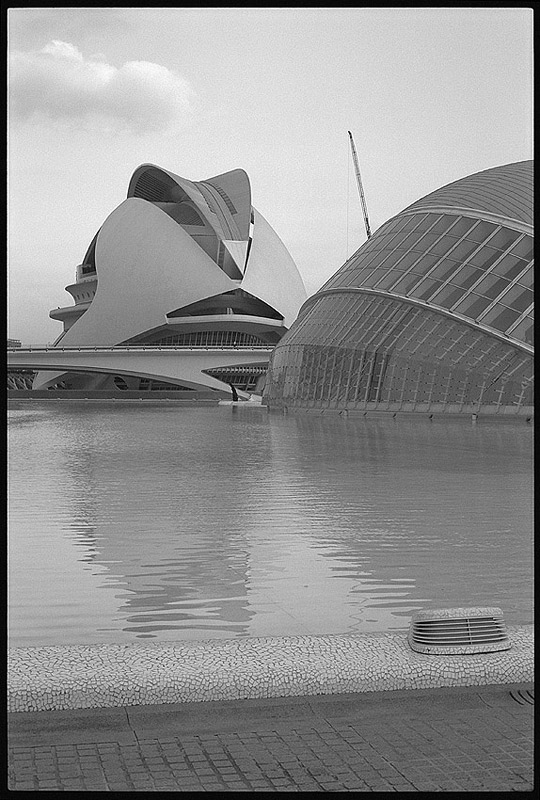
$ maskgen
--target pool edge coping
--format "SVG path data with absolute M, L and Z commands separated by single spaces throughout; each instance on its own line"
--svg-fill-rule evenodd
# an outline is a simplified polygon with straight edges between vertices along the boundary
M 110 644 L 12 648 L 8 649 L 8 712 L 88 709 L 142 705 L 270 698 L 402 690 L 526 683 L 534 681 L 534 625 L 507 627 L 511 649 L 488 653 L 440 655 L 417 653 L 410 648 L 405 633 L 332 634 L 315 636 L 256 637 L 177 642 Z

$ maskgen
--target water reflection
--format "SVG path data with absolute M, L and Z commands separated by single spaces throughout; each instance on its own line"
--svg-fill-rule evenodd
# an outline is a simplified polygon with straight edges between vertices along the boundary
M 245 503 L 239 482 L 230 492 L 231 473 L 226 460 L 221 464 L 212 447 L 214 441 L 210 431 L 184 428 L 182 419 L 173 412 L 164 427 L 160 407 L 146 422 L 156 419 L 156 438 L 134 436 L 133 418 L 126 420 L 119 408 L 112 416 L 91 419 L 89 427 L 81 428 L 77 416 L 71 429 L 73 449 L 65 467 L 74 477 L 77 488 L 77 523 L 92 517 L 93 536 L 97 536 L 100 564 L 109 564 L 108 586 L 114 585 L 123 621 L 122 629 L 143 638 L 183 628 L 207 636 L 226 629 L 227 635 L 242 632 L 253 613 L 247 608 L 245 578 L 247 558 L 244 531 Z M 97 629 L 105 633 L 116 630 L 116 618 L 111 626 Z M 230 442 L 226 442 L 227 451 L 236 458 Z M 81 529 L 86 543 L 88 529 Z M 224 493 L 222 476 L 228 486 Z
M 413 608 L 418 602 L 441 605 L 502 605 L 508 618 L 530 617 L 531 543 L 532 520 L 530 436 L 525 429 L 494 424 L 472 428 L 461 423 L 440 423 L 431 425 L 419 420 L 401 421 L 393 426 L 387 421 L 365 420 L 362 425 L 348 425 L 348 435 L 341 444 L 339 459 L 349 459 L 351 482 L 357 484 L 357 492 L 372 501 L 371 510 L 360 515 L 348 506 L 345 525 L 352 529 L 344 556 L 349 564 L 356 562 L 361 568 L 366 551 L 370 553 L 372 573 L 387 586 L 397 577 L 414 575 Z M 320 445 L 331 465 L 336 459 L 336 448 L 332 437 L 341 435 L 338 422 L 329 425 L 326 419 L 318 432 Z M 403 594 L 403 609 L 396 595 L 376 604 L 393 609 L 394 616 L 409 616 L 407 596 Z M 364 582 L 354 591 L 374 593 Z M 352 485 L 345 494 L 345 499 L 353 493 Z M 324 472 L 332 475 L 324 460 Z M 515 597 L 516 590 L 522 592 L 521 600 Z
M 356 632 L 407 628 L 411 611 L 429 605 L 501 605 L 508 622 L 530 623 L 532 574 L 531 429 L 523 424 L 377 419 L 268 414 L 264 409 L 182 409 L 168 404 L 52 403 L 14 405 L 10 415 L 10 634 L 12 644 L 38 644 L 310 633 Z

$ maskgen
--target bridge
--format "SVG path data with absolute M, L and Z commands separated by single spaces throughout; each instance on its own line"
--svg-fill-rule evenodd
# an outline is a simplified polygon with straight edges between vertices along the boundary
M 210 388 L 224 390 L 223 382 L 207 373 L 214 371 L 222 371 L 251 367 L 267 367 L 273 346 L 248 346 L 224 347 L 202 346 L 105 346 L 7 348 L 7 363 L 8 371 L 27 369 L 39 371 L 44 370 L 59 371 L 111 373 L 115 375 L 142 377 L 181 385 L 196 389 Z

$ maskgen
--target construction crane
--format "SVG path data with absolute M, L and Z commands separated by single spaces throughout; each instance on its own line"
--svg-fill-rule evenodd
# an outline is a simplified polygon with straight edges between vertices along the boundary
M 371 231 L 368 216 L 367 207 L 363 190 L 357 154 L 352 134 L 349 130 L 348 134 L 350 138 L 351 149 L 358 187 L 363 213 L 367 237 L 369 239 L 371 236 Z

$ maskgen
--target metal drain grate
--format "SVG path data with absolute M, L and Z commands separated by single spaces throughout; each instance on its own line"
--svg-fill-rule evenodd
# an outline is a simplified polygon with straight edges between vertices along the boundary
M 428 654 L 478 653 L 505 650 L 511 648 L 501 608 L 479 608 L 427 609 L 415 613 L 412 618 L 408 639 L 411 648 L 416 651 Z
M 525 690 L 519 689 L 521 690 L 516 690 L 510 691 L 510 696 L 517 702 L 522 705 L 527 704 L 534 705 L 534 690 L 530 690 L 526 689 Z

